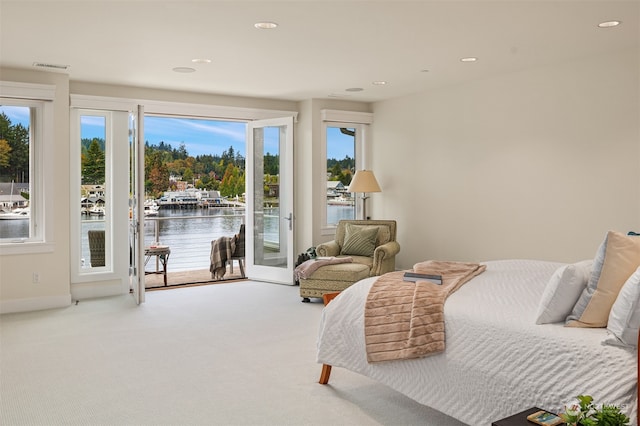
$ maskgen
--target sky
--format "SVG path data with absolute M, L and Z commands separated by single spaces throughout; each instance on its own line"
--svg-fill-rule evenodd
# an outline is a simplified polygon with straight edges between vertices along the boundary
M 173 149 L 178 149 L 183 142 L 187 151 L 193 157 L 206 154 L 219 155 L 232 146 L 235 152 L 246 158 L 246 144 L 245 140 L 246 124 L 242 122 L 220 121 L 200 119 L 160 117 L 154 116 L 146 116 L 144 122 L 144 138 L 150 145 L 157 145 L 162 141 L 171 145 Z M 329 158 L 343 159 L 347 154 L 353 159 L 353 138 L 343 135 L 335 128 L 330 128 L 328 133 L 327 150 Z M 104 122 L 103 117 L 89 116 L 81 116 L 81 137 L 91 139 L 95 137 L 105 139 Z M 23 107 L 0 106 L 0 112 L 4 112 L 9 118 L 12 124 L 22 123 L 27 128 L 29 120 L 28 109 Z M 265 153 L 277 154 L 276 132 L 266 132 L 265 137 Z

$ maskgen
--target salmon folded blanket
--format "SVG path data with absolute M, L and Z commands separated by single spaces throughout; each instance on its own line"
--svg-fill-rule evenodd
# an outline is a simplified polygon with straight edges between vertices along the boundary
M 465 283 L 485 270 L 487 266 L 482 264 L 447 261 L 427 261 L 414 264 L 413 272 L 420 273 L 442 275 L 442 285 L 426 281 L 403 281 L 404 271 L 390 272 L 379 277 L 370 289 L 365 306 L 364 318 L 367 359 L 369 363 L 384 361 L 417 358 L 444 351 L 445 345 L 444 304 L 448 296 Z

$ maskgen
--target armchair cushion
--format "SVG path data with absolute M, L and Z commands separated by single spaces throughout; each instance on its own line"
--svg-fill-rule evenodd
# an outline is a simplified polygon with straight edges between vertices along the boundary
M 379 227 L 375 226 L 364 226 L 347 223 L 345 227 L 345 236 L 343 245 L 341 249 L 341 255 L 354 255 L 372 257 L 374 252 L 379 231 Z

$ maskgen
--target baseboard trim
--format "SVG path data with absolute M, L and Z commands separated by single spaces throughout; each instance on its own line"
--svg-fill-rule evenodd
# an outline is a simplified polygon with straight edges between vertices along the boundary
M 64 294 L 66 295 L 29 298 L 8 300 L 0 301 L 0 314 L 34 311 L 66 307 L 71 305 L 71 294 Z
M 128 293 L 128 289 L 124 287 L 121 282 L 116 282 L 106 283 L 103 282 L 99 283 L 75 283 L 71 285 L 71 294 L 74 300 L 80 300 L 97 298 L 121 295 Z

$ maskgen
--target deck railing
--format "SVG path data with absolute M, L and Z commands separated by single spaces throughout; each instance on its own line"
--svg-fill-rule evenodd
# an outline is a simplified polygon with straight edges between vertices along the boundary
M 240 225 L 245 223 L 245 210 L 236 208 L 226 214 L 152 216 L 145 216 L 144 245 L 148 247 L 156 243 L 169 246 L 171 251 L 168 267 L 169 271 L 176 272 L 209 269 L 210 263 L 211 241 L 224 236 L 231 236 L 239 232 Z M 267 222 L 268 231 L 263 235 L 266 250 L 277 252 L 279 248 L 277 235 L 280 219 L 278 213 L 272 208 L 267 208 L 263 217 Z M 104 229 L 104 220 L 99 220 L 83 221 L 83 234 L 89 229 Z M 89 258 L 88 241 L 83 237 L 82 244 L 83 258 L 88 266 Z M 150 261 L 146 268 L 153 270 L 154 266 Z
M 240 213 L 231 215 L 226 215 L 149 217 L 145 218 L 145 247 L 155 242 L 169 246 L 171 250 L 169 269 L 173 271 L 182 271 L 204 269 L 209 269 L 210 261 L 211 242 L 220 237 L 233 235 L 239 231 L 240 224 L 244 223 L 245 215 Z M 169 228 L 163 225 L 163 222 L 171 222 L 171 227 L 166 233 L 160 228 Z

